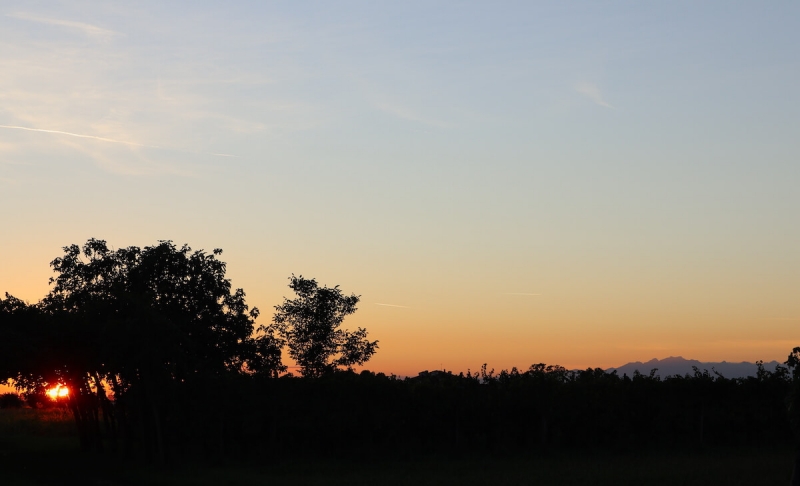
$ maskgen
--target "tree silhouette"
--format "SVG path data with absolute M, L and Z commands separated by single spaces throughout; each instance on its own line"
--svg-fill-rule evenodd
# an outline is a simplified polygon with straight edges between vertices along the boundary
M 356 364 L 361 365 L 368 361 L 378 348 L 377 341 L 368 341 L 366 329 L 359 328 L 353 332 L 339 329 L 345 317 L 356 311 L 360 296 L 353 295 L 345 296 L 337 285 L 332 288 L 319 286 L 315 279 L 308 279 L 291 275 L 289 287 L 298 295 L 295 299 L 284 299 L 283 304 L 275 307 L 276 311 L 272 326 L 262 327 L 263 331 L 269 333 L 274 330 L 287 344 L 289 355 L 300 367 L 302 376 L 315 377 L 342 367 L 350 367 Z
M 52 329 L 48 326 L 40 305 L 31 305 L 6 293 L 4 299 L 0 298 L 0 370 L 0 383 L 5 383 L 8 379 L 13 380 L 18 390 L 22 390 L 29 394 L 43 394 L 46 384 L 57 380 L 57 369 L 52 366 L 55 353 L 52 347 Z M 58 357 L 55 361 L 62 361 Z
M 791 481 L 791 486 L 800 486 L 800 347 L 794 347 L 791 353 L 789 354 L 785 363 L 791 372 L 791 386 L 786 401 L 790 424 L 795 437 L 795 459 Z
M 254 335 L 254 322 L 259 310 L 248 308 L 242 289 L 232 290 L 230 281 L 225 278 L 226 264 L 218 259 L 221 249 L 210 254 L 164 240 L 153 246 L 110 249 L 104 240 L 90 239 L 81 247 L 75 244 L 64 248 L 65 254 L 50 263 L 57 275 L 51 279 L 52 290 L 42 302 L 32 307 L 10 296 L 0 300 L 0 336 L 9 360 L 3 360 L 1 379 L 10 378 L 26 390 L 35 391 L 44 383 L 62 382 L 70 387 L 69 400 L 85 449 L 100 449 L 105 438 L 114 445 L 119 431 L 128 444 L 141 444 L 147 457 L 163 463 L 170 441 L 197 428 L 189 422 L 207 419 L 190 414 L 192 404 L 206 400 L 206 387 L 213 383 L 222 388 L 236 376 L 259 372 L 269 375 L 281 370 L 280 341 L 270 334 Z M 107 387 L 114 393 L 114 404 L 107 395 Z M 220 404 L 203 410 L 224 410 Z M 221 401 L 226 398 L 212 394 L 211 400 Z

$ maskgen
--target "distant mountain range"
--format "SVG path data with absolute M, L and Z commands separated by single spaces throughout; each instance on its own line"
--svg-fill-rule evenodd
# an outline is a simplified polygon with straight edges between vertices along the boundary
M 656 374 L 662 378 L 673 375 L 693 374 L 693 366 L 697 367 L 701 372 L 705 370 L 713 374 L 714 370 L 726 378 L 742 378 L 750 376 L 756 376 L 757 368 L 756 363 L 744 362 L 702 362 L 681 357 L 669 357 L 661 360 L 655 359 L 645 362 L 631 362 L 617 368 L 608 368 L 606 372 L 616 370 L 619 376 L 626 374 L 631 377 L 636 369 L 642 374 L 649 375 L 652 369 L 657 369 Z M 779 362 L 773 361 L 764 364 L 766 371 L 774 371 Z

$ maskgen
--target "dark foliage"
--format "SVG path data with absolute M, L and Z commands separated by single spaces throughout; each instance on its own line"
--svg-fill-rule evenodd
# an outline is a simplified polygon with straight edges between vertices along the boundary
M 23 399 L 19 394 L 15 393 L 4 393 L 0 395 L 0 408 L 22 408 L 25 403 Z
M 285 299 L 283 304 L 275 307 L 276 311 L 272 326 L 261 328 L 269 334 L 274 330 L 288 345 L 289 356 L 298 363 L 302 375 L 308 377 L 316 377 L 333 371 L 340 367 L 350 367 L 354 365 L 362 365 L 369 360 L 378 348 L 377 341 L 368 341 L 366 329 L 359 328 L 353 332 L 339 329 L 346 316 L 355 312 L 360 297 L 355 295 L 345 296 L 337 286 L 332 288 L 320 287 L 315 280 L 291 275 L 289 287 L 298 295 L 295 299 Z
M 65 254 L 50 263 L 56 273 L 50 294 L 39 304 L 29 305 L 9 295 L 0 300 L 0 353 L 3 357 L 0 379 L 10 379 L 30 396 L 40 395 L 45 386 L 60 383 L 70 387 L 69 405 L 74 415 L 83 448 L 99 450 L 106 446 L 141 452 L 153 461 L 162 462 L 197 425 L 200 418 L 189 412 L 198 402 L 202 402 L 217 383 L 231 381 L 253 369 L 273 374 L 281 370 L 280 347 L 269 335 L 254 335 L 254 321 L 259 311 L 247 307 L 242 289 L 233 290 L 225 276 L 226 264 L 217 259 L 221 249 L 209 254 L 165 241 L 151 247 L 110 250 L 104 241 L 91 239 L 82 248 L 75 245 L 64 248 Z
M 475 453 L 507 454 L 514 451 L 559 448 L 635 450 L 642 447 L 694 447 L 704 445 L 752 445 L 790 443 L 792 439 L 784 403 L 790 384 L 785 367 L 749 379 L 728 379 L 697 370 L 694 375 L 669 377 L 663 380 L 650 375 L 618 376 L 596 368 L 577 372 L 539 364 L 523 372 L 517 370 L 460 375 L 436 371 L 404 380 L 373 373 L 336 372 L 317 380 L 283 378 L 257 384 L 253 397 L 282 397 L 278 400 L 262 402 L 246 419 L 246 432 L 241 439 L 249 447 L 273 452 L 302 450 L 306 454 L 331 455 L 352 453 L 406 455 Z

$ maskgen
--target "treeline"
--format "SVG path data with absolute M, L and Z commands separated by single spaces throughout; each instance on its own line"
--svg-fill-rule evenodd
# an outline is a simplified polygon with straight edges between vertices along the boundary
M 577 371 L 541 364 L 495 373 L 486 369 L 460 374 L 436 371 L 405 379 L 368 372 L 354 373 L 351 366 L 364 364 L 376 351 L 379 343 L 367 339 L 366 329 L 341 330 L 343 319 L 357 310 L 358 296 L 343 294 L 339 288 L 319 286 L 315 280 L 292 276 L 289 286 L 296 296 L 277 306 L 270 324 L 257 326 L 258 309 L 248 307 L 242 289 L 232 289 L 218 249 L 210 254 L 166 241 L 152 247 L 111 250 L 103 240 L 90 240 L 82 247 L 70 246 L 53 263 L 52 291 L 39 303 L 29 304 L 7 294 L 0 302 L 0 381 L 11 380 L 25 394 L 38 397 L 49 387 L 60 383 L 70 388 L 67 404 L 74 416 L 82 447 L 88 451 L 105 451 L 157 463 L 194 459 L 217 461 L 243 457 L 272 458 L 296 456 L 461 454 L 465 452 L 494 453 L 553 448 L 631 448 L 717 444 L 770 444 L 790 442 L 797 427 L 800 348 L 795 348 L 784 366 L 768 371 L 759 363 L 758 377 L 729 379 L 704 370 L 663 379 L 653 375 L 620 376 L 597 369 Z M 284 351 L 300 366 L 300 377 L 288 375 L 281 359 Z
M 756 377 L 730 379 L 697 369 L 692 375 L 661 377 L 650 375 L 621 376 L 598 369 L 575 371 L 539 364 L 524 370 L 459 374 L 437 371 L 403 379 L 373 372 L 334 371 L 313 377 L 239 375 L 208 382 L 196 389 L 180 388 L 160 411 L 163 422 L 156 428 L 155 417 L 132 412 L 140 409 L 127 398 L 114 402 L 114 415 L 119 431 L 101 427 L 99 437 L 108 450 L 116 441 L 125 447 L 117 451 L 155 461 L 154 455 L 144 456 L 160 428 L 164 462 L 198 459 L 214 462 L 245 458 L 328 457 L 402 457 L 477 454 L 500 454 L 557 449 L 630 451 L 642 448 L 680 448 L 706 446 L 761 446 L 794 443 L 787 403 L 796 384 L 789 368 L 780 366 L 772 372 L 761 367 Z
M 311 379 L 290 377 L 255 381 L 237 389 L 241 400 L 232 402 L 236 411 L 228 415 L 226 445 L 205 444 L 215 453 L 220 447 L 238 447 L 238 454 L 252 453 L 274 457 L 297 455 L 328 456 L 357 454 L 366 457 L 390 455 L 394 457 L 481 453 L 502 454 L 555 448 L 633 450 L 643 447 L 691 447 L 707 445 L 791 445 L 793 438 L 786 401 L 793 387 L 791 375 L 785 366 L 773 371 L 762 370 L 758 377 L 729 379 L 698 370 L 692 375 L 663 378 L 648 375 L 620 376 L 596 368 L 578 372 L 541 364 L 524 371 L 468 374 L 433 372 L 413 378 L 400 379 L 379 373 L 339 371 Z
M 114 427 L 106 427 L 105 409 L 100 408 L 98 438 L 105 448 L 156 461 L 148 447 L 158 438 L 148 435 L 159 433 L 165 462 L 193 459 L 224 461 L 233 458 L 291 457 L 300 453 L 307 457 L 457 455 L 473 453 L 503 454 L 561 448 L 580 450 L 603 448 L 623 452 L 645 447 L 693 447 L 707 445 L 791 445 L 793 437 L 787 405 L 795 383 L 787 366 L 769 372 L 761 366 L 757 377 L 730 379 L 697 369 L 693 375 L 661 377 L 650 375 L 619 376 L 596 368 L 577 372 L 538 363 L 527 370 L 457 374 L 437 371 L 403 379 L 373 372 L 333 371 L 314 377 L 239 375 L 207 382 L 195 389 L 179 388 L 159 410 L 162 422 L 156 426 L 156 417 L 138 413 L 138 404 L 127 397 L 112 402 Z

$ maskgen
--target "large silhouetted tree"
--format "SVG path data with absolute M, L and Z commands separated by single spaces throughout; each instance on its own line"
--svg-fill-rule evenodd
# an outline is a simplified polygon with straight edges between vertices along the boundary
M 231 290 L 230 281 L 225 278 L 226 264 L 216 258 L 222 250 L 214 250 L 213 254 L 192 250 L 186 245 L 179 248 L 168 240 L 146 248 L 130 247 L 113 251 L 101 240 L 91 239 L 81 249 L 76 245 L 65 247 L 65 256 L 55 259 L 51 264 L 58 276 L 50 280 L 55 285 L 44 303 L 49 310 L 80 315 L 85 320 L 99 321 L 114 345 L 112 358 L 122 370 L 141 367 L 146 360 L 158 361 L 158 366 L 168 368 L 175 378 L 188 377 L 199 372 L 212 373 L 241 369 L 244 363 L 255 356 L 256 350 L 252 337 L 254 320 L 259 311 L 247 307 L 242 289 Z M 145 357 L 141 346 L 147 349 Z
M 254 322 L 259 310 L 248 308 L 242 289 L 232 290 L 230 282 L 225 276 L 226 264 L 218 259 L 221 249 L 210 254 L 164 240 L 153 246 L 110 249 L 104 240 L 90 239 L 81 247 L 75 244 L 64 248 L 64 255 L 51 262 L 55 275 L 51 292 L 41 303 L 31 306 L 9 296 L 0 302 L 0 334 L 13 360 L 4 360 L 1 379 L 10 378 L 30 389 L 44 382 L 62 381 L 71 388 L 70 402 L 85 448 L 100 448 L 102 436 L 115 440 L 118 427 L 126 438 L 134 437 L 151 459 L 164 460 L 166 436 L 180 437 L 179 425 L 190 417 L 186 408 L 201 399 L 208 401 L 207 388 L 212 383 L 222 386 L 236 376 L 259 372 L 270 375 L 284 369 L 280 361 L 281 341 L 269 332 L 254 336 Z M 116 402 L 112 407 L 105 388 L 111 387 Z M 106 430 L 101 434 L 101 420 Z M 190 424 L 183 430 L 194 430 Z M 211 399 L 224 399 L 214 394 Z
M 378 348 L 377 341 L 368 341 L 366 329 L 358 328 L 355 332 L 339 329 L 345 317 L 355 312 L 360 297 L 355 295 L 345 296 L 338 286 L 331 288 L 326 286 L 320 287 L 315 279 L 308 279 L 291 275 L 289 287 L 298 295 L 295 299 L 284 299 L 283 304 L 275 307 L 276 311 L 272 326 L 261 328 L 266 331 L 274 328 L 280 337 L 286 341 L 290 357 L 299 365 L 303 376 L 318 376 L 341 367 L 350 367 L 357 364 L 361 365 L 368 361 Z

